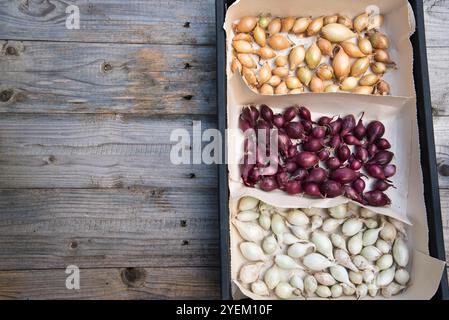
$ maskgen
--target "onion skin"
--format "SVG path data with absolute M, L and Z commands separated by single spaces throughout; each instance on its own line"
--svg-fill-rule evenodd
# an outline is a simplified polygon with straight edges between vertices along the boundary
M 292 29 L 293 33 L 297 34 L 301 34 L 305 32 L 312 21 L 313 20 L 309 17 L 305 17 L 303 18 L 298 18 L 295 22 Z
M 325 169 L 318 167 L 317 168 L 313 168 L 310 172 L 308 176 L 304 181 L 307 182 L 311 182 L 319 184 L 323 183 L 326 180 L 327 176 L 327 172 Z
M 351 65 L 349 56 L 346 53 L 341 46 L 337 46 L 334 52 L 333 66 L 335 77 L 340 81 L 348 77 L 351 71 Z
M 285 122 L 289 122 L 293 120 L 296 117 L 298 108 L 296 107 L 291 107 L 287 108 L 283 115 L 284 117 Z
M 255 183 L 251 183 L 249 180 L 249 176 L 251 171 L 255 166 L 254 164 L 250 164 L 244 163 L 245 164 L 240 164 L 240 170 L 243 181 L 245 185 L 250 187 L 254 187 Z
M 291 161 L 290 161 L 285 164 L 285 169 L 288 173 L 292 173 L 296 171 L 298 167 L 297 166 L 295 162 Z
M 331 180 L 326 180 L 328 181 L 323 182 L 320 187 L 320 190 L 323 195 L 328 198 L 334 198 L 342 195 L 344 191 L 342 186 L 339 182 Z
M 323 37 L 331 42 L 338 43 L 346 41 L 355 37 L 357 35 L 353 32 L 347 27 L 341 24 L 337 23 L 330 23 L 332 24 L 328 24 L 322 28 L 322 35 Z
M 292 42 L 288 39 L 283 36 L 284 35 L 278 34 L 276 34 L 269 37 L 268 42 L 269 46 L 275 50 L 281 51 L 291 47 L 292 46 Z
M 285 123 L 284 117 L 282 115 L 278 114 L 273 116 L 273 123 L 276 127 L 280 129 L 283 128 L 283 127 Z
M 340 44 L 348 55 L 353 58 L 361 58 L 366 56 L 360 49 L 357 45 L 353 43 L 348 41 L 349 42 L 343 42 Z
M 324 24 L 324 16 L 320 17 L 319 17 L 313 20 L 312 20 L 307 29 L 307 36 L 312 36 L 320 32 Z
M 289 180 L 289 178 L 288 174 L 284 172 L 281 172 L 277 174 L 276 177 L 277 184 L 280 189 L 284 190 L 286 185 Z
M 292 143 L 287 134 L 279 132 L 278 135 L 278 147 L 280 152 L 284 155 L 288 155 L 289 151 L 289 149 L 292 145 Z
M 341 162 L 338 158 L 334 157 L 330 157 L 326 162 L 326 165 L 328 169 L 333 170 L 335 170 L 341 167 Z
M 307 170 L 302 168 L 299 168 L 293 173 L 291 177 L 295 180 L 298 181 L 303 181 L 307 178 L 308 174 Z
M 393 185 L 383 180 L 377 180 L 374 185 L 373 188 L 374 190 L 381 191 L 383 192 L 388 190 L 390 187 L 394 187 Z
M 278 18 L 276 18 L 272 20 L 271 21 L 268 25 L 268 32 L 271 36 L 272 35 L 279 33 L 282 27 L 281 20 Z
M 263 178 L 259 185 L 260 188 L 264 191 L 269 192 L 277 189 L 278 187 L 276 180 L 274 177 L 267 177 Z
M 344 189 L 344 193 L 346 197 L 350 199 L 359 203 L 364 204 L 365 202 L 361 194 L 356 190 L 352 187 L 348 186 L 345 186 Z
M 345 145 L 341 145 L 337 150 L 337 156 L 340 161 L 344 163 L 346 161 L 349 159 L 351 153 L 349 147 Z
M 396 173 L 396 166 L 394 165 L 388 164 L 390 165 L 385 166 L 384 171 L 385 178 L 389 178 L 394 176 Z
M 314 127 L 312 131 L 312 136 L 319 139 L 324 138 L 326 134 L 326 129 L 323 127 Z
M 331 135 L 336 135 L 340 134 L 341 128 L 342 128 L 342 124 L 343 120 L 340 118 L 334 121 L 329 124 L 330 132 Z
M 305 151 L 303 151 L 295 158 L 296 162 L 299 167 L 307 169 L 313 167 L 318 164 L 319 160 L 318 156 L 314 153 Z
M 369 144 L 367 147 L 367 149 L 369 156 L 373 157 L 378 151 L 378 149 L 376 145 L 374 144 Z
M 301 123 L 299 122 L 290 122 L 285 125 L 285 128 L 288 136 L 292 139 L 302 139 L 304 136 L 304 129 Z
M 297 156 L 299 153 L 298 149 L 298 145 L 292 145 L 291 147 L 290 145 L 288 152 L 288 156 L 289 158 L 293 158 Z
M 369 205 L 377 207 L 386 206 L 391 204 L 391 201 L 389 197 L 384 193 L 380 191 L 371 191 L 364 194 L 364 198 Z
M 361 169 L 363 165 L 361 161 L 357 160 L 355 160 L 351 162 L 349 166 L 350 169 L 357 171 Z
M 303 143 L 303 149 L 304 151 L 317 152 L 323 149 L 323 143 L 322 139 L 312 138 L 314 139 L 309 139 L 308 141 Z
M 294 24 L 296 19 L 293 17 L 287 17 L 281 20 L 281 32 L 285 32 L 286 33 L 290 32 Z
M 244 132 L 253 128 L 249 122 L 245 119 L 243 119 L 242 114 L 239 118 L 239 128 Z
M 299 194 L 302 193 L 302 188 L 300 183 L 296 181 L 289 181 L 285 186 L 285 190 L 288 194 L 293 195 Z
M 351 145 L 358 146 L 362 145 L 362 144 L 359 139 L 352 135 L 346 135 L 344 138 L 344 140 L 347 145 Z
M 381 180 L 385 180 L 386 178 L 383 170 L 379 165 L 375 164 L 368 164 L 364 166 L 369 176 Z
M 308 134 L 310 134 L 313 128 L 313 125 L 311 121 L 301 120 L 301 124 L 303 125 L 304 131 Z
M 382 138 L 378 142 L 377 140 L 376 146 L 379 148 L 377 149 L 383 150 L 387 150 L 391 148 L 391 145 L 388 140 Z
M 318 122 L 319 125 L 322 126 L 328 125 L 332 120 L 332 118 L 324 116 L 320 118 Z
M 383 136 L 385 132 L 385 128 L 383 124 L 381 122 L 377 121 L 374 121 L 370 123 L 367 128 L 367 136 L 369 140 L 369 143 L 372 143 Z
M 343 184 L 346 184 L 351 183 L 357 179 L 360 178 L 360 173 L 357 172 L 348 168 L 339 168 L 332 172 L 331 173 L 329 177 L 333 180 L 334 180 Z
M 362 161 L 360 162 L 365 162 L 368 160 L 369 156 L 367 149 L 361 146 L 357 146 L 359 147 L 356 147 L 354 155 L 356 159 Z
M 341 139 L 339 135 L 336 135 L 332 136 L 332 137 L 329 142 L 329 146 L 333 148 L 333 149 L 337 149 L 341 144 L 342 143 Z
M 303 190 L 306 195 L 313 197 L 322 197 L 322 194 L 321 194 L 319 185 L 315 183 L 305 183 L 303 186 Z
M 348 134 L 354 129 L 356 125 L 354 116 L 353 115 L 349 115 L 343 118 L 343 119 L 341 131 L 341 136 L 344 136 Z
M 375 156 L 367 163 L 371 164 L 373 163 L 383 166 L 389 164 L 392 160 L 394 156 L 394 155 L 392 152 L 383 150 L 378 152 L 377 152 Z
M 322 150 L 318 152 L 317 155 L 319 157 L 320 161 L 325 161 L 329 159 L 330 155 L 329 151 L 327 150 Z
M 260 110 L 260 114 L 263 119 L 269 123 L 271 123 L 273 119 L 273 112 L 271 108 L 270 108 L 266 105 L 261 105 Z
M 364 113 L 363 113 L 356 126 L 354 129 L 354 136 L 360 140 L 361 140 L 365 137 L 366 133 L 366 128 L 363 123 L 363 119 Z
M 313 75 L 309 86 L 310 90 L 315 93 L 323 93 L 324 91 L 324 83 L 318 76 L 314 75 Z
M 256 26 L 257 22 L 257 19 L 254 17 L 248 16 L 244 16 L 239 22 L 237 26 L 237 30 L 240 32 L 247 33 L 251 32 Z
M 311 117 L 311 113 L 309 109 L 303 106 L 302 105 L 299 109 L 298 113 L 301 119 L 305 120 L 306 121 L 312 121 Z
M 244 107 L 241 114 L 242 118 L 248 121 L 252 127 L 255 127 L 257 119 L 259 118 L 259 111 L 253 106 L 249 106 L 251 107 Z
M 366 184 L 364 180 L 360 178 L 356 180 L 352 183 L 352 186 L 357 193 L 361 194 L 365 190 Z
M 317 40 L 317 44 L 323 55 L 333 57 L 333 47 L 332 43 L 328 40 L 323 38 L 321 38 Z

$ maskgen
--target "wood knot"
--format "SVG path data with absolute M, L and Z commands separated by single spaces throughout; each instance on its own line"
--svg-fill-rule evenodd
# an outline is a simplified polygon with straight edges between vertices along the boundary
M 129 268 L 123 269 L 121 272 L 121 276 L 122 282 L 128 286 L 129 287 L 136 288 L 141 287 L 143 286 L 145 282 L 146 274 L 145 270 L 142 268 L 135 268 L 131 267 Z
M 181 220 L 180 223 L 181 228 L 182 227 L 186 227 L 187 225 L 187 221 L 185 220 Z
M 190 22 L 185 22 L 183 26 L 185 28 L 190 28 Z
M 195 173 L 191 173 L 187 176 L 191 179 L 192 179 L 196 178 L 196 174 Z
M 21 3 L 19 6 L 19 11 L 26 15 L 32 16 L 35 17 L 43 17 L 55 10 L 56 6 L 53 4 L 48 0 L 42 0 L 40 1 L 21 1 Z
M 7 89 L 0 92 L 0 101 L 2 102 L 6 102 L 10 100 L 13 96 L 14 95 L 14 91 L 11 89 Z
M 113 71 L 112 70 L 113 68 L 111 64 L 107 62 L 104 62 L 101 67 L 101 70 L 106 73 L 107 72 Z
M 189 245 L 189 241 L 187 240 L 183 240 L 182 242 L 182 246 L 184 246 Z
M 56 162 L 56 157 L 52 155 L 50 155 L 47 159 L 47 163 L 51 164 Z
M 188 63 L 185 63 L 184 68 L 185 69 L 190 69 L 191 67 L 190 63 L 186 62 Z
M 194 95 L 187 95 L 183 96 L 184 101 L 185 100 L 189 100 L 188 101 L 192 100 L 193 96 Z
M 438 166 L 438 171 L 440 175 L 445 177 L 449 176 L 449 165 L 445 164 L 442 164 Z
M 78 242 L 75 240 L 74 240 L 69 243 L 69 247 L 72 249 L 77 249 L 78 247 Z
M 18 55 L 18 51 L 15 47 L 11 46 L 8 46 L 6 49 L 6 55 L 13 56 L 18 56 L 19 54 Z

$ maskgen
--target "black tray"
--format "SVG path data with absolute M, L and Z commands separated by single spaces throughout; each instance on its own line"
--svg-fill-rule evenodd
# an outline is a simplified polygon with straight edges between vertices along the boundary
M 417 113 L 421 151 L 421 161 L 424 180 L 424 195 L 427 213 L 429 232 L 429 247 L 430 255 L 441 260 L 446 260 L 442 228 L 438 178 L 436 163 L 435 149 L 428 70 L 424 23 L 423 2 L 419 0 L 409 0 L 416 18 L 416 31 L 411 39 L 414 50 L 414 75 L 417 103 Z M 231 290 L 231 282 L 229 244 L 228 172 L 226 164 L 221 164 L 218 169 L 220 230 L 221 272 L 221 298 L 227 300 L 232 299 Z M 218 127 L 224 137 L 227 126 L 226 111 L 226 74 L 225 70 L 226 57 L 225 42 L 226 38 L 223 27 L 226 10 L 236 0 L 216 0 L 217 56 L 217 104 Z M 449 300 L 449 291 L 446 270 L 445 270 L 438 290 L 433 299 Z

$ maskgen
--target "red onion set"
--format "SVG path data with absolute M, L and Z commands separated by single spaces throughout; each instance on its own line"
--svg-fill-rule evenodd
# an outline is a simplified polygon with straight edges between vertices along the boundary
M 394 155 L 390 150 L 392 145 L 384 138 L 385 126 L 379 121 L 372 121 L 366 127 L 363 121 L 363 114 L 357 123 L 354 115 L 322 117 L 316 122 L 312 120 L 311 113 L 306 107 L 293 106 L 286 109 L 283 114 L 276 114 L 266 105 L 261 105 L 259 109 L 254 106 L 245 107 L 240 115 L 239 122 L 240 129 L 244 132 L 253 128 L 257 142 L 251 142 L 247 136 L 245 142 L 245 154 L 241 167 L 241 176 L 245 185 L 249 187 L 258 187 L 267 192 L 279 189 L 291 195 L 303 194 L 315 198 L 334 198 L 342 195 L 361 204 L 379 207 L 391 204 L 391 199 L 384 193 L 394 185 L 388 179 L 396 174 L 396 166 L 392 162 Z M 271 130 L 278 130 L 278 155 L 269 155 L 269 143 L 266 144 L 266 151 L 257 149 L 255 163 L 249 161 L 249 145 L 260 141 L 261 137 L 268 137 L 259 134 L 261 130 Z M 363 178 L 375 178 L 371 190 L 367 190 L 367 185 Z M 267 166 L 268 162 L 275 165 Z

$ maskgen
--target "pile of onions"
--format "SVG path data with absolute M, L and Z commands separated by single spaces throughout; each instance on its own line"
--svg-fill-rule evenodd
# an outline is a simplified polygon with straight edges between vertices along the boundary
M 241 175 L 245 186 L 258 187 L 265 191 L 282 190 L 292 195 L 304 194 L 316 198 L 332 198 L 344 195 L 348 198 L 362 204 L 380 207 L 391 204 L 391 200 L 384 192 L 394 186 L 389 179 L 396 174 L 396 166 L 391 163 L 395 154 L 390 151 L 392 145 L 384 138 L 385 126 L 379 121 L 372 121 L 366 127 L 363 121 L 363 114 L 357 123 L 354 115 L 322 117 L 316 121 L 312 120 L 311 112 L 304 106 L 293 106 L 286 109 L 283 114 L 276 114 L 266 105 L 262 105 L 258 108 L 254 106 L 245 107 L 240 116 L 240 128 L 245 134 L 245 154 L 241 168 Z M 269 143 L 264 144 L 267 150 L 259 150 L 261 137 L 269 140 L 269 130 L 278 130 L 278 155 L 269 155 Z M 375 178 L 371 190 L 367 190 L 367 184 L 363 178 Z M 256 161 L 250 161 L 252 153 Z M 260 135 L 262 129 L 268 134 Z

